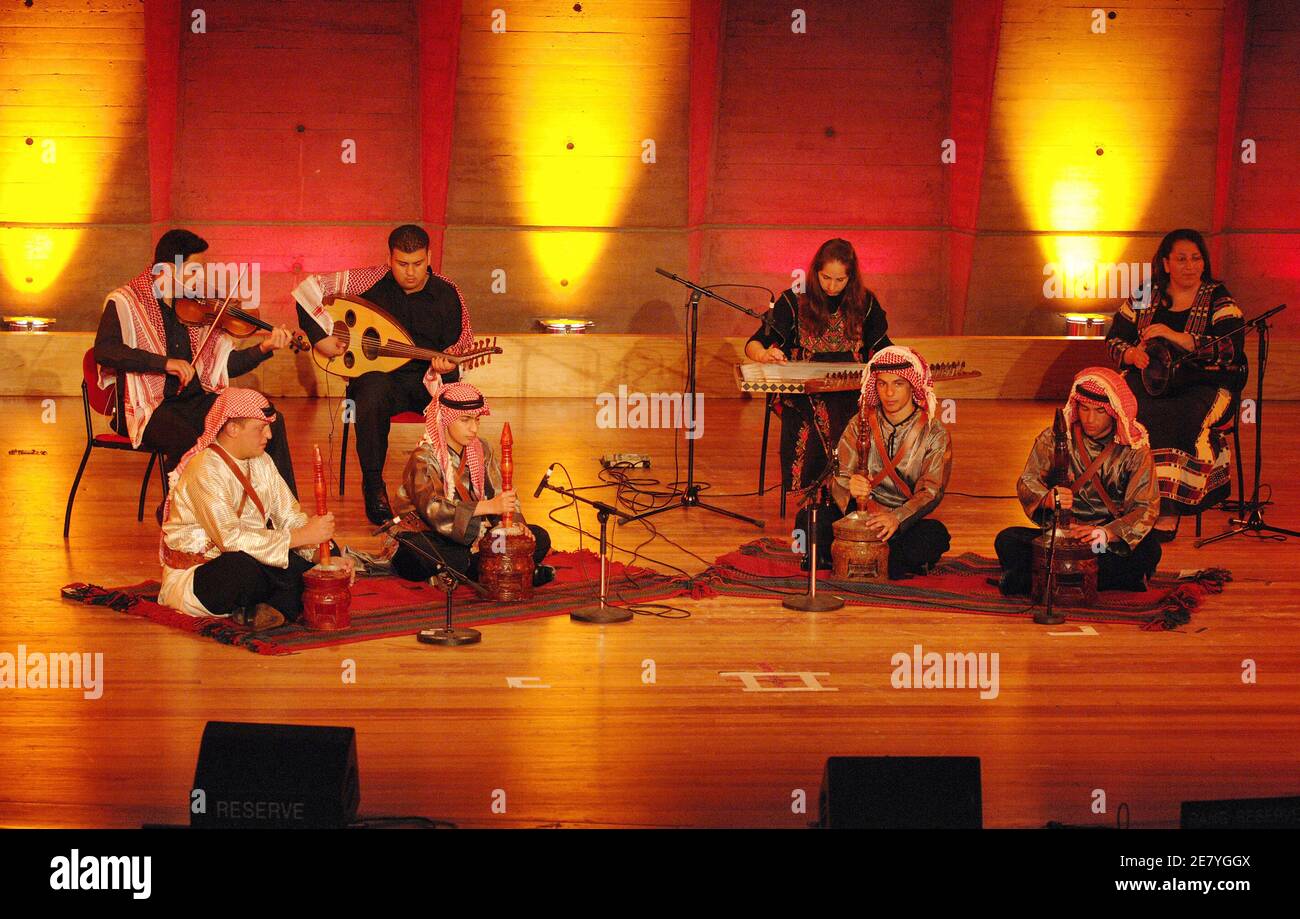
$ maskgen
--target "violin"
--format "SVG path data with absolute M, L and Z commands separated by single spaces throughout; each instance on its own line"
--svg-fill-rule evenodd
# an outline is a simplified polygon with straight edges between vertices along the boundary
M 258 330 L 273 332 L 276 328 L 258 316 L 253 311 L 242 309 L 231 303 L 221 310 L 222 301 L 214 299 L 182 298 L 174 302 L 174 310 L 179 320 L 186 325 L 210 325 L 220 313 L 220 329 L 237 338 L 244 338 L 252 335 Z M 300 331 L 291 332 L 290 348 L 296 352 L 308 350 L 311 346 Z

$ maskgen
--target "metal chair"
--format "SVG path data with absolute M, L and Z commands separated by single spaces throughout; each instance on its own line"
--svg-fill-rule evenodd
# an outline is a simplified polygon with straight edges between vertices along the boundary
M 760 499 L 764 493 L 766 460 L 768 449 L 768 442 L 771 418 L 775 415 L 779 417 L 779 405 L 776 401 L 776 394 L 769 392 L 766 396 L 764 422 L 760 452 L 760 460 L 758 484 L 758 490 Z M 783 520 L 786 516 L 786 501 L 789 488 L 789 471 L 782 467 L 781 472 L 780 503 L 780 515 Z
M 74 501 L 92 450 L 97 448 L 137 453 L 149 453 L 149 461 L 142 480 L 139 497 L 137 520 L 142 522 L 149 478 L 156 462 L 159 470 L 164 500 L 169 492 L 162 452 L 132 447 L 130 438 L 113 432 L 94 434 L 91 411 L 106 417 L 123 417 L 124 405 L 122 373 L 118 373 L 115 385 L 106 390 L 100 389 L 93 347 L 87 350 L 83 358 L 83 380 L 81 386 L 87 440 L 86 447 L 68 497 L 65 513 L 63 537 L 68 538 Z

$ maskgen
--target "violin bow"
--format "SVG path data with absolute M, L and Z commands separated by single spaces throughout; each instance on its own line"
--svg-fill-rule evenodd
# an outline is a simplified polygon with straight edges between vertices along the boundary
M 231 299 L 242 281 L 247 266 L 243 266 L 235 284 L 228 293 L 218 310 L 211 325 L 205 333 L 193 356 L 192 362 L 196 367 L 200 356 L 213 333 L 219 326 L 223 315 L 226 310 Z

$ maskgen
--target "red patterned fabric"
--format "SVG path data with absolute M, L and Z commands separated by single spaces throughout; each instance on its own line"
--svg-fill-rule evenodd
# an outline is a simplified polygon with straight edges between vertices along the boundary
M 439 460 L 444 480 L 444 495 L 455 495 L 456 469 L 450 459 L 446 435 L 448 425 L 458 417 L 468 414 L 478 417 L 491 414 L 482 392 L 469 383 L 459 382 L 443 386 L 431 381 L 427 374 L 425 380 L 430 389 L 432 398 L 425 411 L 425 435 L 422 441 L 432 446 Z M 474 438 L 462 448 L 462 461 L 469 469 L 471 481 L 471 496 L 477 500 L 484 498 L 485 468 L 483 446 L 480 439 Z M 458 406 L 453 403 L 477 404 L 477 407 Z M 441 379 L 433 375 L 434 382 Z
M 1150 447 L 1147 429 L 1137 421 L 1137 400 L 1124 378 L 1113 370 L 1103 367 L 1089 367 L 1079 372 L 1075 377 L 1064 412 L 1067 429 L 1072 430 L 1077 416 L 1076 404 L 1085 400 L 1091 404 L 1104 406 L 1108 415 L 1116 420 L 1116 439 L 1122 444 L 1135 448 Z

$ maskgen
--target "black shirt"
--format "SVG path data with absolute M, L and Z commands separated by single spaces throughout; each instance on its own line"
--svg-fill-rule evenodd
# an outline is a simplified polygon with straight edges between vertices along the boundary
M 438 278 L 429 270 L 424 288 L 408 295 L 399 285 L 389 270 L 379 282 L 360 295 L 390 315 L 410 336 L 414 344 L 423 348 L 445 351 L 458 341 L 462 332 L 461 301 L 453 285 Z M 327 336 L 300 303 L 297 308 L 299 324 L 314 345 Z M 429 361 L 410 361 L 393 372 L 423 376 L 429 367 Z M 458 370 L 443 376 L 444 381 L 453 382 L 459 377 Z
M 797 350 L 802 350 L 798 311 L 798 295 L 788 288 L 776 301 L 768 324 L 759 328 L 748 340 L 759 342 L 765 349 L 777 345 L 789 359 Z M 864 321 L 858 351 L 860 358 L 853 351 L 821 352 L 805 355 L 801 359 L 826 361 L 865 362 L 877 351 L 893 345 L 887 334 L 888 321 L 884 310 L 873 293 L 868 290 L 866 294 Z M 828 299 L 832 315 L 837 314 L 843 292 Z

